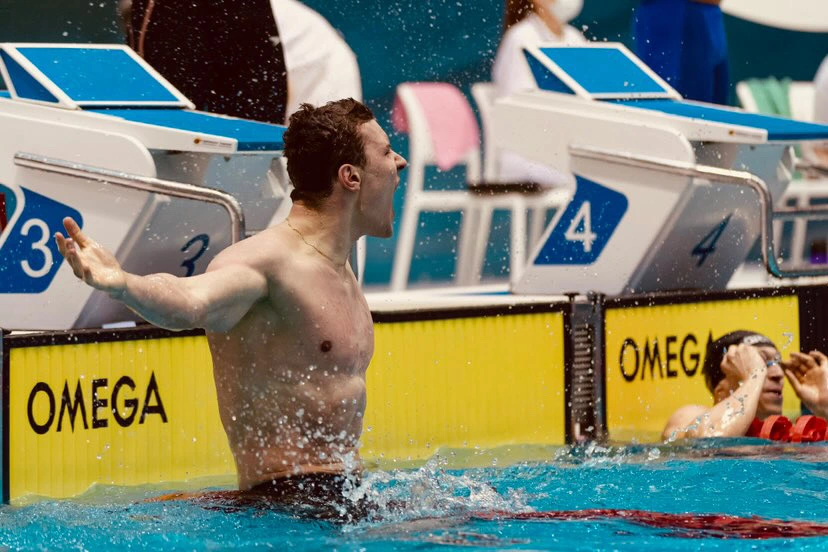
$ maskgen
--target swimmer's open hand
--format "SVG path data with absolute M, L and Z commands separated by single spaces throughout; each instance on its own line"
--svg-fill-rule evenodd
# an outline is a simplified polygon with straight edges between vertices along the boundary
M 65 237 L 59 232 L 54 235 L 60 252 L 70 265 L 75 275 L 93 288 L 103 291 L 115 297 L 121 296 L 126 286 L 126 275 L 116 258 L 108 251 L 95 241 L 84 235 L 77 223 L 71 218 L 67 217 L 63 221 L 68 237 Z
M 828 417 L 828 357 L 819 351 L 812 351 L 809 353 L 793 352 L 789 361 L 782 363 L 786 375 L 796 393 L 808 409 L 819 416 Z

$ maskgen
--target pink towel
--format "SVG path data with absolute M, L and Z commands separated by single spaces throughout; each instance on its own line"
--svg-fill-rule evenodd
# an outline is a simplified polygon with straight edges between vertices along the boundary
M 408 83 L 423 110 L 430 134 L 437 165 L 442 170 L 449 170 L 465 158 L 470 149 L 479 147 L 480 140 L 478 125 L 474 114 L 466 98 L 458 88 L 449 83 L 427 82 Z M 392 112 L 392 127 L 399 132 L 408 133 L 408 123 L 405 111 L 397 95 Z

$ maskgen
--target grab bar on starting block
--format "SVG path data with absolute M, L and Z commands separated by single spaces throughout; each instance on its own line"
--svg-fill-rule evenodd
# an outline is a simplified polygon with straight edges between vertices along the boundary
M 243 211 L 238 201 L 232 195 L 215 189 L 136 175 L 29 153 L 19 152 L 14 157 L 14 163 L 18 166 L 49 173 L 71 176 L 136 190 L 140 190 L 168 196 L 212 203 L 221 206 L 229 215 L 231 230 L 230 235 L 231 243 L 236 243 L 245 237 L 245 224 Z
M 821 218 L 828 219 L 828 205 L 820 205 L 801 207 L 782 207 L 774 211 L 772 197 L 765 182 L 760 178 L 748 172 L 629 154 L 598 148 L 571 145 L 568 150 L 573 157 L 602 161 L 608 161 L 626 166 L 690 177 L 701 178 L 719 183 L 748 187 L 757 193 L 760 203 L 760 218 L 761 246 L 763 262 L 768 272 L 778 278 L 793 278 L 823 276 L 828 275 L 828 267 L 818 269 L 784 270 L 780 268 L 776 260 L 772 223 L 775 218 L 782 219 L 805 218 L 812 219 Z

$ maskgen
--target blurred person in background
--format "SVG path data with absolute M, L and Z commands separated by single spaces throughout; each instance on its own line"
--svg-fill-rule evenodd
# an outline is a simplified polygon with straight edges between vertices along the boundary
M 517 92 L 536 89 L 537 85 L 522 49 L 546 43 L 582 44 L 588 41 L 580 31 L 568 24 L 579 15 L 583 7 L 583 0 L 506 0 L 503 34 L 493 67 L 492 80 L 496 87 L 498 98 Z M 547 166 L 527 159 L 513 152 L 502 151 L 499 158 L 499 179 L 503 182 L 529 182 L 549 186 L 571 185 L 571 177 L 554 170 Z
M 287 106 L 287 117 L 298 110 L 301 104 L 322 105 L 330 101 L 348 97 L 362 100 L 362 85 L 356 56 L 337 30 L 321 15 L 297 0 L 271 0 L 279 30 L 287 68 L 288 91 Z
M 319 14 L 297 0 L 186 1 L 176 0 L 120 0 L 119 7 L 126 29 L 129 45 L 196 104 L 197 109 L 283 125 L 302 103 L 319 105 L 346 97 L 362 100 L 361 81 L 356 57 L 337 31 Z
M 199 110 L 281 125 L 286 121 L 287 91 L 287 76 L 284 50 L 270 0 L 121 0 L 118 7 L 125 22 L 129 46 L 194 103 Z
M 503 96 L 520 91 L 536 89 L 537 87 L 523 52 L 524 48 L 535 46 L 546 43 L 579 44 L 587 42 L 583 34 L 568 23 L 579 15 L 583 6 L 583 0 L 506 0 L 503 34 L 494 63 L 492 77 L 499 95 Z
M 635 11 L 633 29 L 636 53 L 643 61 L 687 99 L 726 105 L 729 101 L 730 89 L 727 45 L 723 15 L 719 5 L 722 0 L 642 0 L 639 6 Z

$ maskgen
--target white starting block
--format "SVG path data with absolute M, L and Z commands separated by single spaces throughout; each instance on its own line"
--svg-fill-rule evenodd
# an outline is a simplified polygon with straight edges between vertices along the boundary
M 529 266 L 512 274 L 512 291 L 529 294 L 596 291 L 612 295 L 678 289 L 723 290 L 758 238 L 762 237 L 766 267 L 777 276 L 826 274 L 820 269 L 786 274 L 776 265 L 771 228 L 773 217 L 824 216 L 824 208 L 773 210 L 773 203 L 780 199 L 793 174 L 793 144 L 810 140 L 828 140 L 828 126 L 746 113 L 740 110 L 685 100 L 622 45 L 606 43 L 575 47 L 552 46 L 528 49 L 525 55 L 541 90 L 516 94 L 495 103 L 493 119 L 498 146 L 575 175 L 578 187 L 569 205 L 556 216 L 534 248 Z
M 70 215 L 80 222 L 83 229 L 115 254 L 127 270 L 140 273 L 165 272 L 185 276 L 202 272 L 216 253 L 246 234 L 269 226 L 279 207 L 289 203 L 279 161 L 284 127 L 194 111 L 191 103 L 131 50 L 123 46 L 28 44 L 0 44 L 0 70 L 9 92 L 0 92 L 0 206 L 6 206 L 0 221 L 0 327 L 12 329 L 94 327 L 106 322 L 135 320 L 133 312 L 78 283 L 57 250 L 52 234 L 62 230 L 62 218 Z

